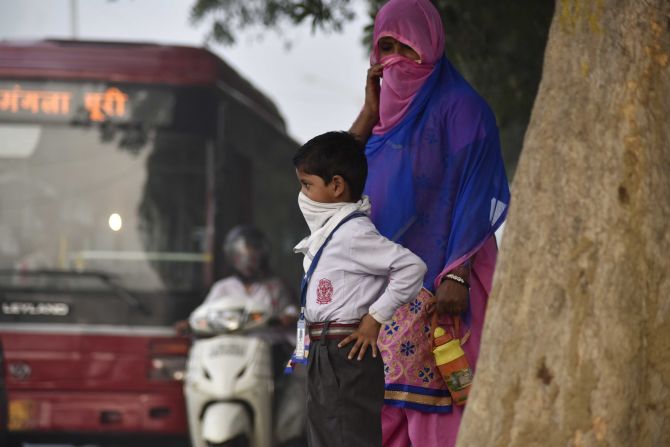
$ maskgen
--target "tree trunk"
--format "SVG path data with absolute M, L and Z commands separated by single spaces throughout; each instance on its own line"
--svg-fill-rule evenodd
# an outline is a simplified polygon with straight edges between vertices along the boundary
M 502 246 L 473 389 L 461 428 L 458 446 L 490 447 L 495 446 L 670 446 L 670 172 L 670 0 L 558 0 L 550 33 L 543 75 L 513 187 L 513 200 Z

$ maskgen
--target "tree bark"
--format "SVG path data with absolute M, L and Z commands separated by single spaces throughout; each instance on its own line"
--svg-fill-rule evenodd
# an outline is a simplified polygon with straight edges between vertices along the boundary
M 497 446 L 670 446 L 670 20 L 670 0 L 558 0 L 545 55 L 544 71 L 513 187 L 513 200 L 500 254 L 475 380 L 460 432 L 458 446 L 492 447 Z

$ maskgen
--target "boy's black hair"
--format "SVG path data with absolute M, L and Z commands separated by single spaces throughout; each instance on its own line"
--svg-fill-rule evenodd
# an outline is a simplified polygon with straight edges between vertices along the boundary
M 293 163 L 296 168 L 310 175 L 316 175 L 322 178 L 327 185 L 335 175 L 339 175 L 345 180 L 349 187 L 352 200 L 356 201 L 360 200 L 367 177 L 367 161 L 362 147 L 352 134 L 342 131 L 331 131 L 315 137 L 310 140 L 301 147 L 293 158 Z

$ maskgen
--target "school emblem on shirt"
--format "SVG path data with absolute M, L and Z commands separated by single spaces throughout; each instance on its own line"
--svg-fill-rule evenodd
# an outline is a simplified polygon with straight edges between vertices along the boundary
M 317 298 L 316 303 L 323 305 L 328 304 L 332 302 L 332 297 L 334 289 L 332 283 L 329 279 L 321 279 L 318 284 L 317 289 Z

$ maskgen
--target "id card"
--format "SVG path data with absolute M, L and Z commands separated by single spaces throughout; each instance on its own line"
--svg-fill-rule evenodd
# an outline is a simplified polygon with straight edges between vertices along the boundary
M 296 340 L 296 344 L 295 355 L 296 360 L 305 360 L 305 345 L 306 323 L 303 315 L 297 322 Z

